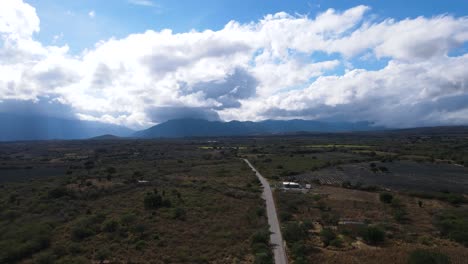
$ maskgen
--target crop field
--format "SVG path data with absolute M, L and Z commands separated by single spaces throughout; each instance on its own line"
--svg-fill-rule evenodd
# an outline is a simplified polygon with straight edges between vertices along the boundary
M 404 161 L 386 162 L 371 162 L 341 165 L 336 167 L 327 168 L 298 176 L 295 178 L 302 181 L 311 181 L 318 180 L 324 184 L 329 184 L 340 185 L 344 182 L 349 182 L 352 184 L 362 184 L 378 186 L 403 191 L 424 191 L 441 192 L 446 191 L 460 193 L 464 193 L 468 188 L 468 168 L 451 164 L 436 164 L 430 163 L 409 161 L 403 160 Z M 374 171 L 371 169 L 376 168 Z
M 451 136 L 399 135 L 388 136 L 362 135 L 313 135 L 309 137 L 275 138 L 258 139 L 246 144 L 250 147 L 239 154 L 253 160 L 260 173 L 268 177 L 275 187 L 282 181 L 291 181 L 313 186 L 307 193 L 277 189 L 275 196 L 279 209 L 279 215 L 290 263 L 409 263 L 410 259 L 426 259 L 426 261 L 413 263 L 428 263 L 427 258 L 440 258 L 448 261 L 440 263 L 465 263 L 468 255 L 468 160 L 467 137 L 460 135 Z

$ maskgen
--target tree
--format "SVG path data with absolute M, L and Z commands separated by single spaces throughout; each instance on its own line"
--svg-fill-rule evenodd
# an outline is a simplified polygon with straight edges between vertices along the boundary
M 393 195 L 389 193 L 385 192 L 380 194 L 380 201 L 384 203 L 388 203 L 387 204 L 391 203 L 393 199 Z
M 362 236 L 367 243 L 370 244 L 375 245 L 384 241 L 385 239 L 385 233 L 381 228 L 373 226 L 371 226 L 364 228 L 362 231 Z

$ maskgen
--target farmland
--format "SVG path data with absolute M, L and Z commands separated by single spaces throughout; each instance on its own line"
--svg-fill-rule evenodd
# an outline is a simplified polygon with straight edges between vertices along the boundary
M 313 186 L 308 192 L 285 191 L 278 188 L 275 193 L 283 235 L 286 241 L 289 258 L 292 263 L 409 263 L 420 258 L 440 258 L 447 262 L 439 263 L 464 263 L 468 255 L 468 209 L 467 202 L 468 184 L 467 139 L 464 135 L 448 136 L 369 135 L 362 137 L 352 134 L 339 136 L 333 135 L 289 138 L 289 144 L 284 143 L 285 139 L 265 139 L 242 154 L 252 159 L 260 171 L 269 177 L 273 185 L 279 187 L 282 181 L 292 181 Z
M 105 262 L 110 263 L 133 262 L 174 263 L 272 263 L 271 247 L 268 243 L 267 221 L 264 202 L 261 198 L 259 182 L 241 158 L 247 158 L 273 185 L 282 233 L 286 243 L 286 250 L 291 263 L 308 263 L 313 260 L 322 263 L 407 263 L 410 259 L 423 257 L 447 259 L 451 263 L 462 263 L 467 258 L 468 228 L 467 190 L 468 176 L 467 135 L 359 134 L 345 134 L 316 134 L 306 135 L 165 140 L 103 140 L 16 142 L 0 144 L 0 241 L 2 261 L 8 263 L 74 263 Z M 283 180 L 312 185 L 311 189 L 303 192 L 283 191 L 278 188 Z

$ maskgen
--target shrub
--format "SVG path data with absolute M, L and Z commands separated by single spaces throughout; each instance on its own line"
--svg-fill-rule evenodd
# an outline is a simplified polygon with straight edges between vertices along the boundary
M 113 220 L 108 220 L 103 223 L 103 227 L 102 229 L 103 231 L 111 233 L 117 231 L 119 227 L 119 223 L 117 221 Z
M 131 213 L 127 213 L 125 214 L 120 217 L 120 222 L 123 224 L 121 225 L 127 226 L 134 222 L 136 219 L 137 218 L 135 214 Z
M 343 242 L 342 239 L 341 239 L 337 237 L 338 238 L 336 238 L 331 241 L 330 240 L 330 245 L 337 248 L 341 248 L 343 246 Z
M 326 247 L 331 244 L 329 243 L 336 238 L 336 234 L 330 229 L 326 228 L 320 232 L 320 236 L 322 241 L 323 242 L 325 247 Z
M 146 209 L 157 209 L 163 207 L 171 207 L 171 203 L 169 200 L 165 199 L 162 198 L 162 196 L 156 193 L 147 193 L 144 199 L 144 205 Z
M 442 253 L 432 251 L 428 250 L 418 249 L 410 253 L 408 260 L 408 264 L 447 264 L 451 263 L 451 262 L 448 256 Z
M 7 240 L 1 241 L 0 246 L 0 263 L 8 263 L 17 262 L 27 257 L 29 257 L 33 254 L 49 247 L 50 244 L 51 228 L 48 224 L 31 224 L 18 229 L 16 233 L 14 238 Z
M 178 207 L 173 210 L 173 213 L 172 218 L 175 219 L 182 220 L 182 221 L 186 220 L 186 213 L 185 209 L 181 208 Z
M 263 244 L 268 244 L 269 242 L 270 233 L 267 229 L 263 230 L 256 231 L 252 237 L 252 244 L 260 243 Z
M 366 242 L 366 243 L 370 244 L 375 245 L 384 241 L 385 239 L 385 233 L 381 228 L 374 226 L 368 226 L 370 227 L 366 227 L 361 230 L 361 235 Z
M 111 252 L 106 248 L 103 248 L 99 249 L 96 253 L 96 259 L 100 261 L 100 263 L 103 263 L 104 261 L 105 260 L 111 256 Z
M 388 203 L 387 204 L 391 203 L 393 199 L 393 195 L 389 193 L 385 192 L 380 194 L 380 201 L 384 203 Z
M 464 245 L 468 247 L 468 212 L 460 210 L 448 210 L 442 212 L 436 216 L 435 223 L 436 227 L 440 230 L 442 236 L 448 237 L 448 238 Z
M 34 264 L 51 264 L 55 263 L 55 259 L 56 259 L 54 255 L 48 252 L 43 252 L 45 253 L 41 253 L 36 256 L 33 261 Z
M 308 231 L 305 227 L 305 226 L 297 222 L 293 222 L 285 225 L 283 229 L 283 236 L 285 240 L 289 243 L 292 243 L 303 240 L 308 237 Z
M 291 252 L 294 257 L 296 261 L 295 260 L 295 264 L 298 259 L 303 259 L 306 257 L 307 249 L 303 242 L 295 242 L 291 247 Z
M 140 251 L 144 249 L 146 246 L 146 242 L 143 240 L 139 240 L 135 245 L 135 249 Z
M 393 214 L 394 218 L 397 222 L 402 223 L 408 220 L 407 215 L 407 211 L 403 208 L 399 208 L 395 210 Z
M 271 254 L 270 254 L 266 252 L 263 252 L 255 254 L 255 257 L 254 264 L 272 264 L 273 262 Z
M 53 189 L 48 192 L 48 197 L 52 199 L 57 199 L 68 195 L 68 192 L 66 188 L 64 187 L 58 187 Z
M 76 241 L 80 241 L 95 234 L 95 231 L 89 227 L 87 226 L 82 225 L 78 225 L 72 228 L 72 239 Z

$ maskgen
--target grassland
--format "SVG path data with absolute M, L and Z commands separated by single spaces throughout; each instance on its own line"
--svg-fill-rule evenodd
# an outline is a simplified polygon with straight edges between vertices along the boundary
M 239 158 L 248 158 L 275 187 L 282 181 L 295 181 L 313 186 L 310 192 L 275 192 L 282 229 L 291 263 L 419 263 L 420 259 L 443 261 L 438 263 L 463 263 L 467 259 L 468 227 L 467 183 L 468 179 L 468 134 L 434 135 L 369 133 L 347 134 L 343 133 L 282 136 L 167 140 L 60 141 L 0 143 L 0 263 L 272 263 L 264 206 L 257 179 Z
M 263 250 L 269 255 L 268 243 L 265 249 L 253 248 L 252 239 L 257 232 L 267 228 L 263 202 L 257 180 L 245 164 L 228 151 L 216 150 L 199 150 L 197 145 L 157 142 L 81 142 L 77 141 L 21 144 L 4 144 L 2 167 L 9 168 L 33 164 L 27 171 L 42 173 L 25 181 L 11 181 L 12 174 L 5 178 L 1 186 L 0 201 L 0 258 L 2 263 L 85 263 L 106 261 L 112 263 L 132 262 L 138 263 L 253 263 L 257 254 Z M 61 176 L 47 175 L 45 168 L 66 168 Z M 23 147 L 31 154 L 19 161 L 7 158 L 26 152 Z

